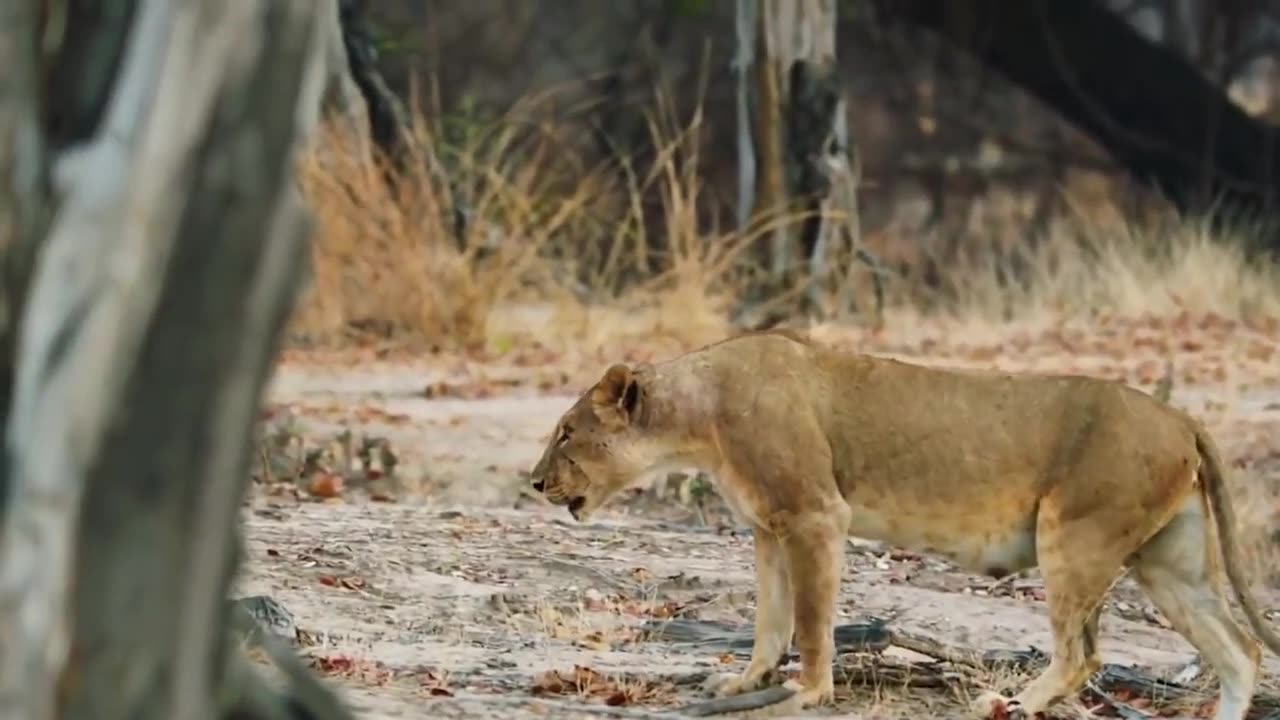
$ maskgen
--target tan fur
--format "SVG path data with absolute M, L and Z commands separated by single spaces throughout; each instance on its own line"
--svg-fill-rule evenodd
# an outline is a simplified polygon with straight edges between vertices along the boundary
M 1219 453 L 1201 426 L 1183 412 L 1122 384 L 1084 377 L 941 370 L 826 349 L 791 333 L 763 332 L 732 338 L 660 364 L 615 365 L 564 414 L 532 475 L 535 488 L 582 520 L 646 471 L 669 466 L 698 467 L 713 474 L 726 501 L 755 532 L 758 597 L 753 658 L 745 672 L 723 683 L 720 694 L 744 693 L 764 683 L 793 640 L 803 663 L 798 685 L 803 705 L 826 703 L 832 698 L 833 625 L 846 536 L 852 534 L 948 557 L 963 567 L 997 576 L 1040 566 L 1055 645 L 1049 667 L 1012 700 L 991 694 L 981 697 L 980 712 L 1032 716 L 1077 691 L 1101 662 L 1096 649 L 1100 601 L 1116 579 L 1129 568 L 1165 614 L 1215 668 L 1223 685 L 1217 720 L 1243 719 L 1254 689 L 1260 655 L 1257 643 L 1232 618 L 1216 576 L 1220 559 L 1255 632 L 1278 654 L 1280 641 L 1266 625 L 1243 581 Z

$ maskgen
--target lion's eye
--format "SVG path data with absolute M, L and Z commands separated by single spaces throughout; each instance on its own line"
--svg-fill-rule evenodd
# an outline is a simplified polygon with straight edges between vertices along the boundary
M 561 447 L 565 445 L 568 441 L 571 433 L 571 428 L 566 427 L 562 429 L 560 437 L 557 442 L 557 447 Z

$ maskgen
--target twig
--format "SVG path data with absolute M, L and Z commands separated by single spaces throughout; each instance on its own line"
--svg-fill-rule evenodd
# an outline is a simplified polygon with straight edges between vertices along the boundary
M 1096 682 L 1092 680 L 1086 684 L 1086 691 L 1093 695 L 1095 700 L 1101 703 L 1118 716 L 1124 720 L 1146 720 L 1149 716 L 1133 707 L 1116 699 L 1099 688 Z

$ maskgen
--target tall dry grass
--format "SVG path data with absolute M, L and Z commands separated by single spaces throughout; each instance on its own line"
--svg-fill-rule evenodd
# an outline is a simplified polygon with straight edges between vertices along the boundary
M 558 236 L 575 233 L 598 200 L 598 175 L 588 171 L 566 181 L 549 160 L 550 142 L 521 138 L 513 126 L 486 137 L 484 144 L 458 153 L 460 171 L 467 174 L 455 186 L 480 189 L 466 209 L 476 217 L 463 237 L 457 237 L 450 199 L 455 192 L 418 156 L 394 187 L 386 181 L 380 165 L 347 126 L 329 124 L 322 131 L 299 167 L 301 186 L 318 222 L 311 255 L 314 276 L 292 325 L 296 334 L 314 342 L 336 344 L 376 336 L 420 339 L 443 344 L 472 343 L 484 337 L 486 313 L 496 303 L 548 284 L 543 252 Z M 428 145 L 431 140 L 420 126 L 417 133 Z
M 393 189 L 353 135 L 336 126 L 325 127 L 299 166 L 300 183 L 318 222 L 313 245 L 313 279 L 290 326 L 295 341 L 331 345 L 382 340 L 440 346 L 471 347 L 536 339 L 545 344 L 605 347 L 621 337 L 670 337 L 676 344 L 697 345 L 729 332 L 729 313 L 749 288 L 755 240 L 720 226 L 700 170 L 705 130 L 700 109 L 683 121 L 661 101 L 648 119 L 653 153 L 643 164 L 623 156 L 589 163 L 579 151 L 571 122 L 558 127 L 534 120 L 536 107 L 524 106 L 471 132 L 460 146 L 444 148 L 437 131 L 418 118 L 418 142 L 444 156 L 451 189 L 418 162 Z M 1280 316 L 1280 276 L 1272 264 L 1249 259 L 1239 233 L 1214 233 L 1201 221 L 1126 221 L 1113 207 L 1079 207 L 1053 221 L 1038 243 L 1017 243 L 994 254 L 982 242 L 936 261 L 943 270 L 939 280 L 927 284 L 900 268 L 884 271 L 888 322 L 908 322 L 920 316 L 944 316 L 962 322 L 1002 323 L 1032 319 L 1088 317 L 1096 313 L 1165 315 L 1187 310 L 1243 319 Z M 464 237 L 455 237 L 450 197 L 463 197 L 469 216 Z M 840 273 L 861 286 L 870 285 L 867 272 Z M 758 232 L 799 219 L 777 217 Z M 900 233 L 898 243 L 920 242 Z
M 736 294 L 733 277 L 737 259 L 749 240 L 718 228 L 708 210 L 699 173 L 702 118 L 699 111 L 683 126 L 655 116 L 649 122 L 655 156 L 640 169 L 624 157 L 591 166 L 574 153 L 575 144 L 555 128 L 511 116 L 472 134 L 466 146 L 450 149 L 449 188 L 421 157 L 393 188 L 357 136 L 341 125 L 325 125 L 299 165 L 300 185 L 317 219 L 312 258 L 313 277 L 291 325 L 292 337 L 301 342 L 330 345 L 384 338 L 446 346 L 475 346 L 522 323 L 529 334 L 560 334 L 567 340 L 589 341 L 603 330 L 639 333 L 672 332 L 688 340 L 709 339 L 725 330 L 728 304 Z M 454 233 L 452 198 L 462 199 L 469 217 L 462 238 Z M 416 133 L 423 148 L 434 145 L 434 133 L 420 121 Z M 523 304 L 541 305 L 542 313 L 510 312 Z
M 1280 269 L 1264 257 L 1251 257 L 1246 249 L 1252 245 L 1251 229 L 1213 230 L 1206 220 L 1169 220 L 1139 223 L 1109 217 L 1104 223 L 1083 211 L 1056 220 L 1040 244 L 1016 246 L 995 257 L 992 253 L 962 254 L 952 259 L 944 291 L 950 301 L 937 311 L 963 318 L 979 318 L 995 322 L 1047 318 L 1086 318 L 1097 314 L 1170 316 L 1185 311 L 1245 320 L 1280 317 Z M 921 292 L 900 299 L 919 308 Z

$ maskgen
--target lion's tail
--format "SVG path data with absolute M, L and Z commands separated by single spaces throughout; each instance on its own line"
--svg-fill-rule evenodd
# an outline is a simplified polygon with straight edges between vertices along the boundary
M 1239 549 L 1236 544 L 1237 523 L 1235 513 L 1225 485 L 1222 460 L 1216 445 L 1203 428 L 1197 424 L 1195 428 L 1196 444 L 1201 460 L 1200 474 L 1203 490 L 1206 494 L 1213 514 L 1227 576 L 1239 602 L 1254 632 L 1273 653 L 1280 655 L 1280 639 L 1262 616 L 1254 598 L 1248 590 L 1249 586 L 1242 570 Z

